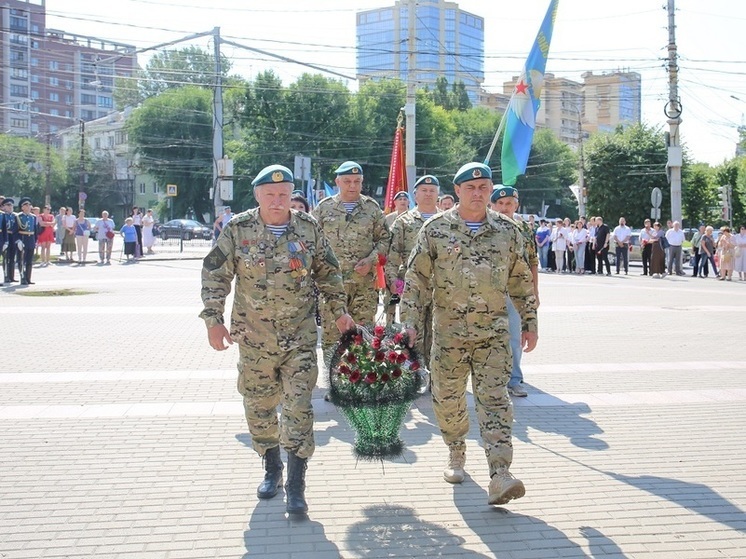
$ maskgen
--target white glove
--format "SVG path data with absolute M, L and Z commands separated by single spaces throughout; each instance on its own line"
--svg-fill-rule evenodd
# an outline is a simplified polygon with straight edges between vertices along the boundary
M 2 248 L 2 252 L 5 252 L 6 251 L 8 247 L 8 243 L 7 242 L 3 244 Z
M 17 240 L 16 243 L 17 248 L 19 252 L 23 252 L 25 248 L 22 240 Z

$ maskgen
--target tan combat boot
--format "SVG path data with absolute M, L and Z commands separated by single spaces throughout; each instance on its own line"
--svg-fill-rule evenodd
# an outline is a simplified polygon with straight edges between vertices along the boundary
M 517 499 L 525 495 L 525 488 L 523 483 L 519 480 L 513 477 L 506 466 L 499 468 L 492 476 L 489 487 L 488 496 L 488 503 L 492 505 L 500 505 L 508 503 L 510 500 Z
M 455 444 L 453 445 L 449 445 L 449 459 L 447 467 L 443 470 L 443 476 L 446 481 L 450 483 L 462 483 L 466 475 L 464 469 L 466 457 L 464 444 Z

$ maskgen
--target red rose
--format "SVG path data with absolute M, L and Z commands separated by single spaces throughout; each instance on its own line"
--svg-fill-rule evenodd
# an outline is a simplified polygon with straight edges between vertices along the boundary
M 357 358 L 355 354 L 351 352 L 348 352 L 346 356 L 346 359 L 348 363 L 353 364 L 357 363 Z
M 343 364 L 339 366 L 339 373 L 343 375 L 349 375 L 351 372 L 350 368 L 346 365 Z
M 354 343 L 359 345 L 363 343 L 363 338 L 361 334 L 356 334 L 353 339 Z
M 402 364 L 407 360 L 407 356 L 403 353 L 399 353 L 396 360 L 397 364 Z
M 364 381 L 368 384 L 372 384 L 376 382 L 377 378 L 377 374 L 374 372 L 369 372 L 365 377 Z
M 403 336 L 402 333 L 398 333 L 394 335 L 393 340 L 394 344 L 401 344 L 403 340 Z
M 379 338 L 383 337 L 385 333 L 385 327 L 379 325 L 374 327 L 374 335 Z
M 381 345 L 381 340 L 378 338 L 374 338 L 371 343 L 372 347 L 375 349 L 380 349 Z
M 398 367 L 396 367 L 392 372 L 393 379 L 394 378 L 399 378 L 402 374 L 402 370 Z
M 389 361 L 392 363 L 396 363 L 397 361 L 398 354 L 396 352 L 392 351 L 390 351 L 387 356 L 388 361 Z
M 417 371 L 420 367 L 420 365 L 417 361 L 413 361 L 410 365 L 410 369 L 413 371 Z
M 375 361 L 379 362 L 383 362 L 385 359 L 385 353 L 382 351 L 377 351 L 375 355 Z
M 389 382 L 390 378 L 389 374 L 387 373 L 383 373 L 381 376 L 381 381 L 384 383 Z
M 355 370 L 351 373 L 349 378 L 350 382 L 354 384 L 359 382 L 361 377 L 360 371 L 359 370 Z

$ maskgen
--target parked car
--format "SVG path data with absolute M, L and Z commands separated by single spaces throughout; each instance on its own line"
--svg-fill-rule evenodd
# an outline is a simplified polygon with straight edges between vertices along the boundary
M 197 238 L 207 240 L 212 240 L 212 229 L 206 225 L 194 220 L 184 219 L 176 219 L 167 222 L 159 226 L 160 232 L 160 239 L 165 240 L 172 238 L 180 238 L 187 241 Z
M 642 249 L 640 245 L 640 230 L 633 230 L 630 237 L 629 258 L 629 262 L 642 262 Z M 615 266 L 616 264 L 616 246 L 612 239 L 610 244 L 609 257 L 610 265 Z M 691 252 L 690 248 L 684 247 L 682 250 L 682 255 L 683 263 L 687 263 L 691 257 Z
M 90 236 L 89 238 L 94 241 L 98 240 L 97 239 L 97 231 L 93 230 L 95 225 L 98 220 L 98 218 L 88 217 L 84 218 L 89 222 L 90 226 Z

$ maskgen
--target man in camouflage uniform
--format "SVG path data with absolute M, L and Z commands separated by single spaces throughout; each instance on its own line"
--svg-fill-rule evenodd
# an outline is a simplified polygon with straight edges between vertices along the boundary
M 524 256 L 524 244 L 515 223 L 487 208 L 493 185 L 490 167 L 480 163 L 470 163 L 459 169 L 453 181 L 459 201 L 457 206 L 430 219 L 421 229 L 409 259 L 402 309 L 404 319 L 410 327 L 421 324 L 424 305 L 432 297 L 434 337 L 430 362 L 434 411 L 445 442 L 449 449 L 449 459 L 443 478 L 450 483 L 460 483 L 465 477 L 465 438 L 469 430 L 466 396 L 467 383 L 471 374 L 475 404 L 491 478 L 488 494 L 489 504 L 502 504 L 525 495 L 523 483 L 513 477 L 509 470 L 512 460 L 512 404 L 506 388 L 510 375 L 511 359 L 506 301 L 508 295 L 513 301 L 523 322 L 522 342 L 526 351 L 532 351 L 538 339 L 536 304 L 530 272 Z
M 361 194 L 363 182 L 362 167 L 355 162 L 347 161 L 335 171 L 337 175 L 335 182 L 339 190 L 338 194 L 323 199 L 311 214 L 316 218 L 339 261 L 343 277 L 347 308 L 356 323 L 361 324 L 372 323 L 375 317 L 378 301 L 378 294 L 375 287 L 375 269 L 379 254 L 387 254 L 390 238 L 383 213 L 375 200 Z M 329 348 L 338 341 L 338 333 L 328 326 L 333 322 L 330 316 L 329 307 L 325 301 L 322 307 L 323 344 L 324 352 L 327 357 Z
M 203 264 L 201 294 L 205 309 L 200 314 L 207 326 L 209 343 L 216 350 L 225 350 L 235 340 L 239 343 L 238 390 L 242 395 L 253 447 L 264 459 L 266 475 L 257 492 L 259 498 L 275 497 L 282 480 L 283 467 L 279 444 L 288 452 L 287 509 L 288 513 L 304 513 L 308 510 L 304 495 L 306 461 L 314 453 L 312 393 L 318 374 L 315 351 L 316 339 L 313 285 L 314 281 L 327 300 L 329 310 L 340 333 L 355 327 L 346 310 L 339 265 L 316 221 L 307 215 L 289 208 L 294 176 L 285 166 L 273 165 L 262 170 L 252 183 L 259 208 L 238 214 L 228 222 Z M 224 324 L 224 305 L 235 276 L 236 284 L 230 335 Z M 278 426 L 277 407 L 282 404 L 282 420 Z
M 534 232 L 532 226 L 516 215 L 519 205 L 518 191 L 513 187 L 501 185 L 495 185 L 490 200 L 490 208 L 514 220 L 520 231 L 524 241 L 524 254 L 531 271 L 534 287 L 534 292 L 538 308 L 539 302 L 538 279 L 538 257 Z M 510 339 L 512 355 L 512 368 L 511 377 L 508 386 L 508 391 L 511 396 L 520 397 L 526 397 L 528 394 L 522 385 L 523 381 L 523 375 L 521 367 L 522 350 L 521 345 L 521 319 L 509 297 L 507 303 L 509 317 Z
M 414 187 L 416 207 L 402 214 L 394 223 L 391 229 L 391 242 L 385 270 L 387 282 L 394 296 L 399 297 L 403 291 L 407 260 L 414 246 L 418 234 L 425 221 L 437 213 L 437 204 L 440 185 L 438 179 L 432 175 L 426 175 L 419 178 L 415 183 Z M 432 301 L 426 301 L 423 309 L 422 318 L 423 322 L 414 328 L 420 333 L 416 341 L 415 347 L 423 362 L 428 367 L 432 338 Z

